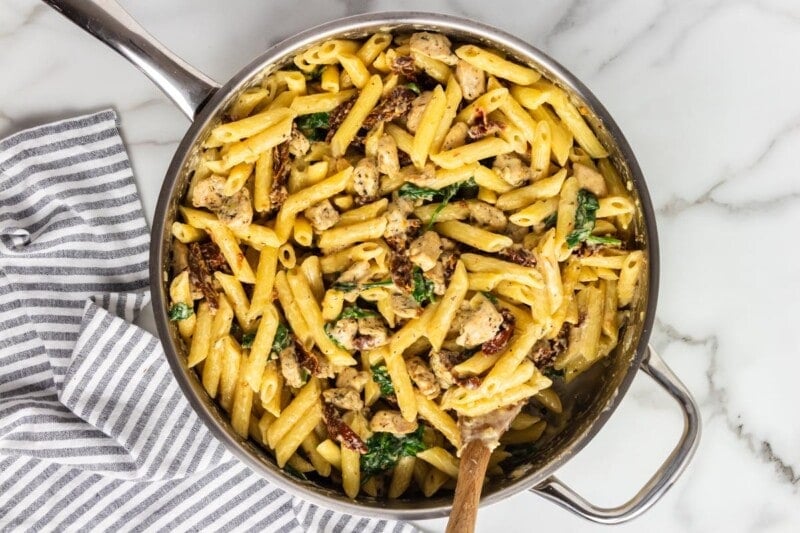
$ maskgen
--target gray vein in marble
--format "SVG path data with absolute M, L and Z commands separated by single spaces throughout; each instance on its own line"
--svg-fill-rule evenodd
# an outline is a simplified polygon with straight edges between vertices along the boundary
M 709 354 L 709 363 L 706 372 L 706 379 L 709 389 L 709 398 L 713 408 L 712 416 L 719 415 L 724 421 L 727 428 L 759 459 L 768 465 L 772 465 L 779 478 L 792 486 L 795 492 L 800 486 L 800 474 L 796 474 L 798 468 L 792 465 L 775 453 L 769 441 L 760 438 L 745 428 L 745 423 L 740 415 L 731 413 L 728 403 L 727 390 L 717 382 L 719 338 L 714 334 L 703 337 L 696 337 L 680 332 L 674 327 L 657 318 L 656 326 L 660 333 L 666 336 L 668 342 L 675 342 L 690 346 L 706 347 Z
M 783 206 L 800 198 L 800 191 L 790 193 L 767 199 L 751 200 L 743 202 L 725 202 L 713 197 L 714 192 L 723 185 L 750 175 L 754 172 L 784 143 L 790 140 L 792 134 L 800 131 L 800 118 L 796 118 L 771 137 L 767 144 L 752 161 L 735 170 L 725 172 L 722 178 L 718 180 L 704 192 L 693 200 L 673 196 L 668 202 L 657 209 L 658 215 L 673 217 L 678 215 L 691 208 L 708 205 L 719 207 L 730 213 L 752 213 Z
M 562 16 L 556 21 L 551 30 L 546 33 L 542 40 L 544 47 L 550 49 L 552 44 L 552 40 L 562 33 L 572 29 L 578 25 L 578 21 L 577 16 L 580 12 L 587 4 L 586 0 L 574 0 L 568 4 Z
M 16 32 L 20 31 L 22 28 L 30 25 L 37 20 L 43 15 L 52 11 L 48 7 L 43 4 L 35 3 L 31 10 L 27 12 L 22 20 L 14 26 L 0 33 L 0 39 L 3 39 L 7 37 L 16 37 Z

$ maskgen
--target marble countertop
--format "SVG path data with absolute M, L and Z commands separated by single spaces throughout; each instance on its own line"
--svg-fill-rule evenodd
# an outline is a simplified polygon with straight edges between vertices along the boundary
M 800 254 L 793 249 L 800 220 L 800 196 L 796 151 L 800 146 L 800 4 L 790 0 L 710 1 L 618 0 L 598 2 L 542 0 L 500 3 L 469 0 L 407 0 L 402 8 L 452 13 L 496 25 L 545 50 L 585 82 L 616 118 L 638 157 L 656 207 L 662 255 L 660 296 L 653 345 L 693 392 L 702 410 L 705 433 L 694 461 L 672 490 L 648 514 L 618 529 L 626 531 L 796 531 L 800 526 L 800 386 L 800 347 L 796 301 L 800 298 Z M 162 176 L 189 122 L 146 78 L 120 57 L 35 0 L 3 0 L 0 13 L 0 136 L 43 122 L 112 106 L 118 111 L 146 213 L 151 220 Z M 400 4 L 386 0 L 293 1 L 129 0 L 122 3 L 149 30 L 182 57 L 221 82 L 269 46 L 301 29 L 349 14 L 396 9 Z M 592 501 L 604 505 L 618 504 L 635 492 L 664 459 L 680 434 L 681 417 L 674 403 L 646 377 L 637 378 L 616 414 L 591 444 L 559 472 L 559 476 Z M 479 531 L 597 531 L 601 529 L 531 494 L 521 494 L 480 511 Z M 423 530 L 443 531 L 444 520 L 419 522 Z

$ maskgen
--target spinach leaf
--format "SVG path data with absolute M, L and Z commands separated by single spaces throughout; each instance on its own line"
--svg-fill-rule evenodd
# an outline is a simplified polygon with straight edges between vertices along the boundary
M 273 342 L 272 349 L 271 351 L 275 358 L 285 349 L 291 344 L 292 340 L 291 332 L 288 327 L 279 322 Z M 269 357 L 273 358 L 272 355 Z
M 301 116 L 296 119 L 296 123 L 299 130 L 308 138 L 313 141 L 317 141 L 324 140 L 325 137 L 329 128 L 329 121 L 330 115 L 326 112 L 319 112 Z
M 305 474 L 297 470 L 287 463 L 283 468 L 284 471 L 293 477 L 302 480 L 306 480 L 308 479 Z
M 325 324 L 323 328 L 326 334 L 331 341 L 339 348 L 346 349 L 336 338 L 331 335 L 331 330 L 335 325 L 337 321 L 332 321 Z
M 361 283 L 361 284 L 354 282 L 337 282 L 332 285 L 332 288 L 340 291 L 347 292 L 358 290 L 362 290 L 375 287 L 385 286 L 389 286 L 393 284 L 393 280 L 380 280 L 380 281 Z
M 408 456 L 414 456 L 427 448 L 422 439 L 424 427 L 420 425 L 414 433 L 398 437 L 386 432 L 376 432 L 366 442 L 368 452 L 360 457 L 360 467 L 366 478 L 385 472 L 393 468 L 401 457 Z
M 557 212 L 553 212 L 553 213 L 549 215 L 543 220 L 544 224 L 544 229 L 547 230 L 552 228 L 556 226 L 557 222 Z
M 493 304 L 497 304 L 498 300 L 496 296 L 490 292 L 484 291 L 480 292 Z
M 375 312 L 367 309 L 363 309 L 357 306 L 349 306 L 345 307 L 337 319 L 337 321 L 342 319 L 351 318 L 355 319 L 373 317 L 377 316 Z
M 541 371 L 545 376 L 552 380 L 555 380 L 559 378 L 563 378 L 565 374 L 564 370 L 558 370 L 553 367 L 546 367 Z
M 413 200 L 418 200 L 433 201 L 441 191 L 435 189 L 418 186 L 409 182 L 407 182 L 402 185 L 398 191 L 398 195 L 401 197 Z
M 394 388 L 386 366 L 384 365 L 375 365 L 371 367 L 372 377 L 373 381 L 379 385 L 382 396 L 389 396 L 395 393 Z
M 413 286 L 412 296 L 418 303 L 423 304 L 426 302 L 435 302 L 434 283 L 426 278 L 425 278 L 420 267 L 415 266 L 412 272 Z
M 304 76 L 307 81 L 318 81 L 321 77 L 324 68 L 321 64 L 312 70 L 307 72 L 303 72 Z
M 253 343 L 255 338 L 255 334 L 253 333 L 246 333 L 242 335 L 241 346 L 243 348 L 252 348 Z
M 187 304 L 183 303 L 176 303 L 171 306 L 168 312 L 169 319 L 172 321 L 179 321 L 184 320 L 192 316 L 194 312 L 192 307 Z
M 405 87 L 409 89 L 415 93 L 415 94 L 420 95 L 421 91 L 417 83 L 413 82 L 408 82 L 410 83 L 405 84 Z
M 575 217 L 575 225 L 574 230 L 567 235 L 566 242 L 570 247 L 574 247 L 579 243 L 584 241 L 590 236 L 595 224 L 596 215 L 599 205 L 597 198 L 593 193 L 585 189 L 581 189 L 578 193 L 577 198 L 577 207 Z
M 592 244 L 612 246 L 621 246 L 622 241 L 616 238 L 612 237 L 605 236 L 589 235 L 586 239 L 586 243 Z

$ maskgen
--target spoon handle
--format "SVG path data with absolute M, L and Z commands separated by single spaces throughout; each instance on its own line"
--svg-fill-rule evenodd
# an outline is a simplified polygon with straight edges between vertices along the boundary
M 481 492 L 491 452 L 481 441 L 477 440 L 468 443 L 461 456 L 459 473 L 454 498 L 453 506 L 446 529 L 446 533 L 470 533 L 474 532 Z

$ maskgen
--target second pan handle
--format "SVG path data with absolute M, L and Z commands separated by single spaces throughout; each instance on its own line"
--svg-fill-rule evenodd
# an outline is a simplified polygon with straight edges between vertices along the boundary
M 219 88 L 219 84 L 178 57 L 158 41 L 140 25 L 115 0 L 42 0 L 47 4 L 129 60 L 154 82 L 180 109 L 192 121 L 202 106 Z

